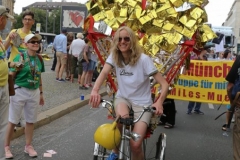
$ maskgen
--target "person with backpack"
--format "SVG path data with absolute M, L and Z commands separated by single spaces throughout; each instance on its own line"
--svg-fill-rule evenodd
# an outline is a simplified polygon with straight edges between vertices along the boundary
M 44 105 L 43 91 L 42 84 L 41 73 L 45 71 L 44 63 L 41 56 L 36 53 L 39 47 L 39 40 L 42 38 L 38 35 L 30 34 L 24 37 L 24 42 L 27 48 L 27 51 L 19 54 L 15 57 L 13 61 L 16 62 L 22 63 L 23 67 L 21 70 L 16 70 L 16 68 L 10 68 L 10 74 L 12 74 L 15 79 L 15 86 L 14 84 L 15 91 L 15 95 L 10 97 L 9 114 L 9 120 L 7 129 L 6 133 L 5 144 L 5 158 L 7 159 L 14 158 L 10 150 L 10 143 L 14 130 L 15 125 L 18 124 L 20 118 L 23 110 L 26 123 L 25 128 L 25 135 L 26 139 L 24 151 L 26 153 L 31 157 L 36 157 L 37 153 L 34 149 L 32 145 L 33 134 L 34 128 L 34 123 L 37 121 L 38 105 Z
M 234 112 L 235 116 L 235 122 L 233 128 L 233 154 L 234 160 L 239 160 L 240 158 L 240 101 L 237 96 L 237 92 L 240 92 L 240 56 L 238 56 L 236 60 L 234 62 L 228 74 L 225 79 L 228 81 L 227 90 L 227 94 L 230 100 L 231 108 L 228 110 L 233 114 Z M 228 124 L 232 123 L 230 121 L 232 117 L 233 116 L 229 116 Z

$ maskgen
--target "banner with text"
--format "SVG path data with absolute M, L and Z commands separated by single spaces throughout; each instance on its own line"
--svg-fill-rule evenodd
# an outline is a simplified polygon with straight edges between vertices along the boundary
M 181 75 L 180 76 L 174 88 L 173 88 L 168 96 L 168 98 L 190 101 L 210 103 L 221 104 L 221 103 L 225 104 L 229 104 L 229 101 L 226 90 L 228 82 L 225 79 L 233 63 L 233 61 L 197 61 L 193 60 L 195 61 L 191 61 L 190 68 L 185 74 Z

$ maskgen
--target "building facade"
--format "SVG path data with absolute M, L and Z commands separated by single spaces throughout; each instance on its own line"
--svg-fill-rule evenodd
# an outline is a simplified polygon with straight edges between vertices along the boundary
M 235 38 L 232 42 L 235 47 L 233 49 L 234 52 L 238 54 L 240 54 L 240 18 L 239 20 L 240 13 L 240 9 L 239 11 L 240 5 L 240 0 L 235 0 L 233 3 L 231 8 L 228 14 L 228 16 L 224 23 L 223 22 L 223 26 L 233 27 L 233 35 Z
M 14 6 L 15 0 L 0 0 L 0 5 L 2 5 L 10 9 L 10 14 L 13 15 L 14 15 L 14 11 L 12 10 L 14 10 Z M 9 19 L 8 21 L 5 28 L 1 33 L 2 40 L 3 39 L 5 39 L 10 31 L 11 31 L 12 25 L 12 23 Z
M 32 4 L 22 8 L 22 11 L 29 10 L 27 9 L 33 8 L 37 8 L 49 11 L 50 12 L 55 9 L 60 8 L 63 6 L 78 6 L 82 4 L 75 2 L 54 2 L 48 1 L 46 2 L 36 2 Z

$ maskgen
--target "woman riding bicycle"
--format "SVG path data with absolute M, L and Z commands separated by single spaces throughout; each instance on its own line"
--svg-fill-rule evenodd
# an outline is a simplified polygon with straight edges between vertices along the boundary
M 167 82 L 158 71 L 150 57 L 144 54 L 142 49 L 138 42 L 138 38 L 135 34 L 129 27 L 124 26 L 119 28 L 116 32 L 114 36 L 110 55 L 107 59 L 105 64 L 92 89 L 89 104 L 94 108 L 98 107 L 100 103 L 101 98 L 98 92 L 100 88 L 110 71 L 114 68 L 116 72 L 116 74 L 118 85 L 118 90 L 114 102 L 115 110 L 116 114 L 123 117 L 129 114 L 129 108 L 131 107 L 135 113 L 134 116 L 137 117 L 139 116 L 137 112 L 142 110 L 142 106 L 147 105 L 151 105 L 156 108 L 156 114 L 159 115 L 163 114 L 163 107 L 162 105 L 167 95 L 169 86 Z M 133 160 L 144 160 L 144 155 L 141 144 L 143 140 L 146 133 L 147 127 L 150 121 L 151 113 L 145 112 L 141 119 L 134 125 L 133 133 L 134 132 L 142 136 L 137 142 L 131 140 L 130 144 Z M 158 100 L 152 105 L 149 76 L 153 76 L 156 81 L 162 85 L 161 94 Z M 118 151 L 116 147 L 113 151 L 108 158 L 108 160 L 114 160 L 118 158 Z M 120 124 L 118 127 L 121 128 Z

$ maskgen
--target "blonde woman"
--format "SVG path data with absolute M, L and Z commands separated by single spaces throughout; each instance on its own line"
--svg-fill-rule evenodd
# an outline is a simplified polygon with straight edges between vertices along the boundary
M 115 111 L 117 115 L 124 116 L 129 114 L 129 109 L 132 108 L 136 117 L 139 116 L 137 112 L 142 110 L 142 106 L 147 105 L 151 105 L 156 108 L 156 114 L 159 115 L 163 114 L 163 107 L 162 105 L 167 95 L 169 85 L 162 75 L 158 71 L 150 57 L 143 53 L 143 51 L 140 46 L 137 38 L 135 34 L 129 27 L 123 26 L 117 30 L 113 39 L 112 47 L 110 56 L 108 57 L 104 66 L 92 89 L 89 103 L 94 107 L 98 107 L 101 98 L 99 94 L 99 90 L 101 86 L 109 73 L 114 67 L 116 74 L 118 85 L 118 89 L 114 103 Z M 134 126 L 133 132 L 140 134 L 141 138 L 135 143 L 132 139 L 130 143 L 132 155 L 133 160 L 144 160 L 144 154 L 142 148 L 142 142 L 146 132 L 151 117 L 151 113 L 146 112 L 138 122 Z M 161 84 L 162 88 L 160 98 L 153 104 L 152 103 L 149 76 L 153 76 L 156 81 Z M 118 149 L 114 149 L 108 158 L 108 160 L 114 160 L 118 158 Z

